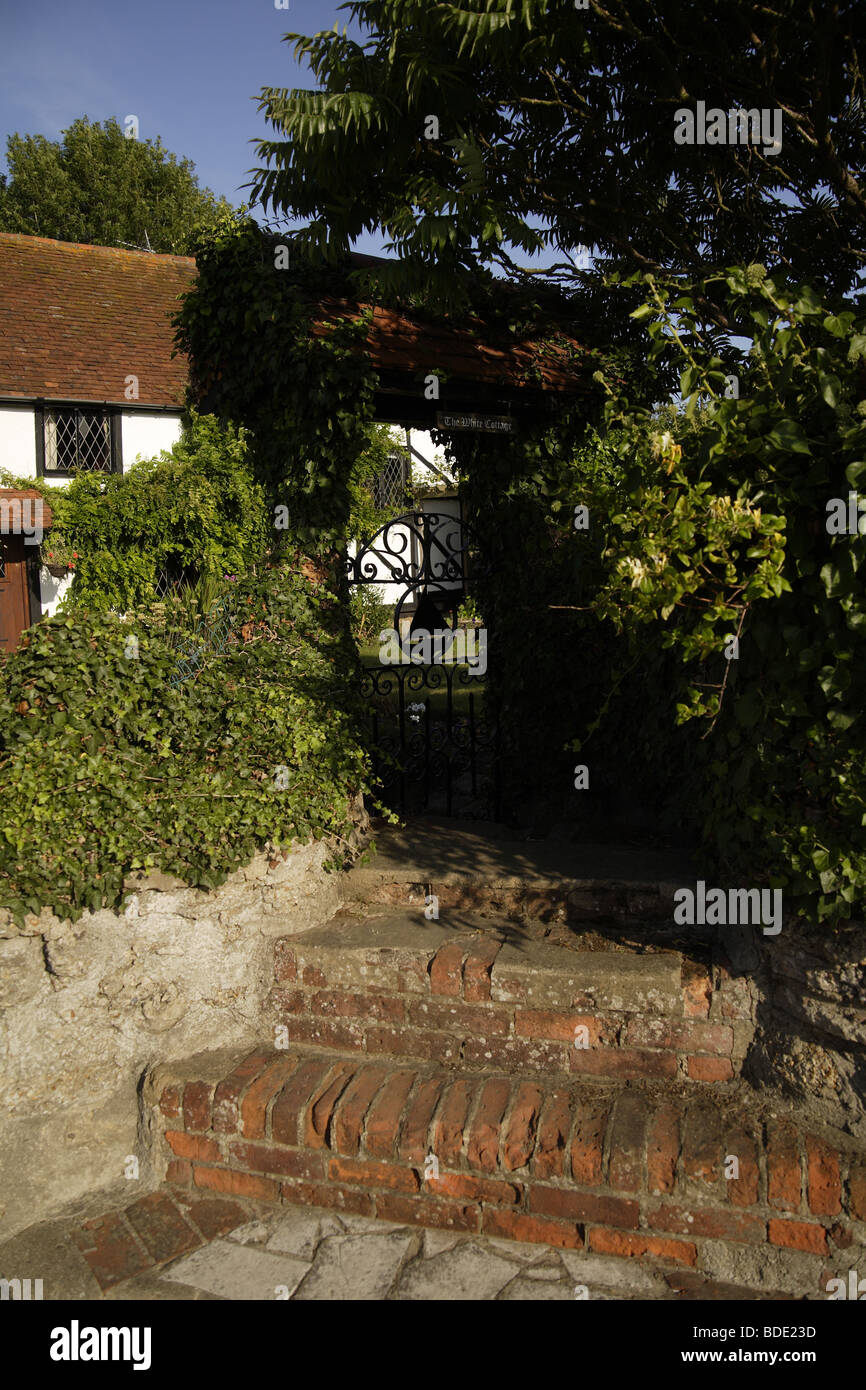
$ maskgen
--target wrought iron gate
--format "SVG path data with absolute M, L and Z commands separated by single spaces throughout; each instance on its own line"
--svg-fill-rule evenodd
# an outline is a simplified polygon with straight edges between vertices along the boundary
M 365 666 L 361 690 L 368 703 L 370 744 L 374 771 L 382 783 L 381 798 L 400 813 L 426 811 L 469 819 L 499 819 L 501 788 L 499 729 L 487 714 L 485 699 L 486 631 L 477 625 L 459 623 L 458 611 L 479 576 L 477 546 L 461 514 L 419 511 L 406 513 L 386 523 L 346 562 L 350 585 L 374 585 L 385 589 L 387 601 L 394 604 L 392 634 L 387 653 L 389 661 Z

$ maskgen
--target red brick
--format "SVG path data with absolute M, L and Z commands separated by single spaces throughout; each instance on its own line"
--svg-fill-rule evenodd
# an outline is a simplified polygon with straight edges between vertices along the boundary
M 301 1120 L 310 1099 L 332 1068 L 332 1060 L 315 1058 L 302 1063 L 284 1087 L 274 1104 L 271 1115 L 271 1132 L 274 1139 L 279 1142 L 297 1146 L 302 1136 Z
M 682 1167 L 685 1178 L 694 1183 L 714 1186 L 717 1191 L 720 1183 L 724 1183 L 723 1161 L 720 1117 L 717 1109 L 703 1100 L 697 1104 L 693 1104 L 685 1113 L 682 1126 Z
M 307 1110 L 304 1135 L 304 1143 L 311 1148 L 331 1147 L 329 1140 L 329 1131 L 332 1114 L 339 1099 L 356 1073 L 357 1067 L 355 1063 L 338 1063 Z
M 807 1253 L 820 1254 L 828 1253 L 826 1233 L 822 1226 L 799 1221 L 770 1218 L 768 1225 L 768 1240 L 775 1245 Z
M 190 1201 L 185 1200 L 184 1204 L 187 1215 L 206 1239 L 211 1240 L 227 1233 L 248 1221 L 249 1217 L 248 1212 L 236 1202 L 220 1198 L 201 1198 Z
M 71 1233 L 101 1288 L 105 1290 L 155 1265 L 152 1257 L 141 1248 L 122 1213 L 112 1213 L 83 1223 L 81 1229 Z
M 281 1019 L 286 1015 L 304 1014 L 307 1010 L 309 997 L 306 991 L 301 989 L 289 990 L 274 987 L 269 993 L 267 1002 L 277 1017 Z
M 569 1092 L 558 1090 L 549 1095 L 540 1119 L 535 1153 L 531 1163 L 531 1168 L 535 1176 L 544 1178 L 562 1176 L 564 1171 L 566 1148 L 573 1121 Z
M 571 1164 L 574 1181 L 580 1185 L 593 1186 L 600 1184 L 602 1177 L 602 1160 L 604 1139 L 609 1113 L 607 1108 L 581 1106 L 578 1110 L 574 1128 L 571 1152 Z
M 734 1039 L 732 1026 L 725 1024 L 717 1024 L 694 1020 L 679 1021 L 660 1018 L 638 1017 L 630 1020 L 626 1029 L 626 1041 L 634 1046 L 691 1051 L 721 1055 L 730 1055 Z
M 573 1047 L 575 1039 L 575 1029 L 579 1026 L 587 1028 L 590 1045 L 594 1047 L 615 1040 L 616 1031 L 610 1021 L 588 1014 L 533 1010 L 517 1008 L 515 1012 L 515 1035 L 561 1041 Z
M 275 942 L 274 955 L 274 977 L 277 983 L 294 982 L 297 978 L 297 968 L 295 952 L 288 939 L 280 939 Z
M 709 975 L 705 968 L 692 961 L 684 961 L 681 974 L 684 1015 L 689 1018 L 708 1018 L 712 993 L 712 987 Z
M 165 1175 L 165 1181 L 174 1185 L 189 1186 L 192 1180 L 192 1163 L 188 1160 L 180 1160 L 176 1159 L 168 1162 Z
M 311 1011 L 314 1015 L 344 1018 L 361 1018 L 398 1023 L 404 1022 L 404 1003 L 402 999 L 386 996 L 333 990 L 316 992 L 311 998 Z
M 433 1116 L 445 1085 L 445 1078 L 440 1076 L 420 1080 L 414 1095 L 406 1108 L 406 1115 L 398 1150 L 399 1157 L 410 1162 L 421 1163 L 429 1151 L 429 1133 Z
M 330 1209 L 371 1217 L 375 1214 L 373 1198 L 370 1193 L 355 1189 L 349 1189 L 323 1184 L 313 1184 L 302 1182 L 284 1182 L 281 1187 L 282 1198 L 286 1202 L 303 1206 Z
M 483 1213 L 482 1230 L 486 1236 L 509 1239 L 525 1242 L 548 1244 L 557 1248 L 583 1249 L 582 1233 L 574 1223 L 552 1220 L 510 1211 L 485 1208 Z
M 767 1235 L 765 1221 L 749 1214 L 716 1208 L 712 1210 L 658 1205 L 646 1210 L 647 1224 L 652 1229 L 680 1234 L 751 1243 L 764 1243 Z
M 349 1183 L 375 1188 L 386 1188 L 391 1190 L 409 1193 L 417 1192 L 420 1187 L 420 1180 L 413 1169 L 390 1164 L 367 1162 L 335 1156 L 328 1162 L 328 1181 Z
M 738 1130 L 728 1136 L 724 1145 L 724 1159 L 726 1163 L 729 1155 L 737 1158 L 739 1173 L 737 1178 L 726 1179 L 726 1189 L 729 1199 L 733 1205 L 740 1207 L 752 1206 L 758 1204 L 760 1193 L 760 1177 L 757 1148 L 753 1137 L 742 1130 Z
M 507 1036 L 509 1028 L 509 1013 L 504 1009 L 467 1004 L 460 1001 L 446 1002 L 440 999 L 416 999 L 409 1002 L 407 1009 L 407 1020 L 412 1027 L 446 1031 L 458 1036 L 473 1036 L 478 1038 Z
M 768 1127 L 767 1158 L 768 1180 L 768 1201 L 771 1206 L 795 1211 L 799 1209 L 801 1198 L 801 1171 L 800 1160 L 795 1131 L 788 1125 L 771 1123 Z
M 371 1105 L 367 1115 L 363 1142 L 366 1152 L 375 1157 L 390 1158 L 398 1141 L 401 1123 L 408 1098 L 417 1078 L 417 1073 L 412 1070 L 402 1070 L 392 1074 Z
M 343 1154 L 354 1155 L 359 1150 L 364 1118 L 373 1100 L 387 1078 L 387 1069 L 382 1066 L 368 1066 L 357 1073 L 341 1097 L 335 1110 L 332 1125 L 332 1148 Z
M 159 1108 L 162 1115 L 167 1118 L 178 1119 L 181 1113 L 180 1104 L 180 1086 L 171 1086 L 163 1089 L 159 1102 Z
M 461 990 L 462 965 L 464 954 L 464 948 L 454 943 L 443 945 L 433 959 L 430 966 L 431 992 L 435 995 L 460 996 Z
M 644 1077 L 673 1077 L 677 1071 L 677 1058 L 673 1052 L 655 1051 L 643 1051 L 621 1048 L 599 1048 L 585 1050 L 571 1049 L 569 1065 L 571 1071 L 576 1073 L 628 1079 Z
M 257 1051 L 247 1057 L 236 1067 L 232 1073 L 218 1084 L 214 1092 L 213 1115 L 213 1130 L 218 1133 L 236 1133 L 238 1122 L 238 1104 L 240 1096 L 247 1086 L 273 1059 L 273 1052 Z M 203 1126 L 194 1126 L 200 1128 L 211 1128 L 210 1124 Z M 187 1129 L 194 1127 L 187 1122 Z
M 806 1139 L 807 1169 L 807 1189 L 809 1210 L 816 1215 L 837 1215 L 841 1210 L 841 1180 L 838 1154 L 816 1137 L 811 1136 Z
M 220 1163 L 222 1159 L 219 1145 L 212 1139 L 202 1136 L 189 1135 L 181 1131 L 166 1131 L 165 1138 L 173 1152 L 181 1158 L 196 1159 Z
M 526 1167 L 535 1147 L 537 1126 L 544 1099 L 544 1093 L 539 1087 L 529 1083 L 521 1083 L 507 1121 L 502 1149 L 502 1165 L 505 1170 L 512 1171 Z
M 187 1130 L 204 1132 L 211 1128 L 211 1088 L 206 1082 L 189 1082 L 185 1085 L 183 1095 L 183 1111 L 184 1125 Z
M 366 1036 L 367 1053 L 434 1061 L 445 1063 L 458 1061 L 460 1052 L 460 1039 L 450 1032 L 426 1032 L 405 1027 L 396 1028 L 383 1025 L 368 1028 Z
M 303 967 L 302 976 L 302 981 L 305 987 L 322 988 L 327 988 L 328 982 L 323 972 L 315 966 L 308 965 Z
M 240 1132 L 248 1139 L 260 1139 L 265 1137 L 268 1106 L 300 1065 L 300 1058 L 296 1056 L 284 1056 L 274 1060 L 251 1084 L 243 1098 L 240 1108 Z
M 479 1066 L 486 1069 L 499 1068 L 514 1073 L 529 1070 L 544 1073 L 568 1071 L 568 1045 L 547 1040 L 534 1040 L 523 1038 L 484 1039 L 468 1037 L 463 1046 L 463 1061 L 468 1066 Z
M 284 1023 L 289 1040 L 306 1045 L 324 1047 L 346 1051 L 360 1051 L 364 1048 L 364 1025 L 338 1020 L 303 1016 L 287 1018 Z
M 445 1173 L 440 1175 L 439 1179 L 431 1178 L 425 1182 L 426 1189 L 435 1194 L 466 1201 L 474 1201 L 494 1205 L 513 1205 L 520 1202 L 523 1193 L 519 1184 L 488 1179 L 481 1179 L 466 1175 Z
M 474 1206 L 423 1196 L 410 1197 L 395 1193 L 381 1193 L 376 1195 L 376 1215 L 383 1218 L 404 1223 L 472 1232 L 477 1232 L 479 1227 L 480 1209 Z
M 502 1122 L 511 1097 L 511 1084 L 508 1080 L 492 1079 L 485 1082 L 471 1125 L 471 1129 L 467 1150 L 467 1161 L 472 1167 L 487 1172 L 495 1172 L 498 1167 L 498 1155 L 502 1129 Z
M 639 1094 L 625 1094 L 620 1097 L 615 1106 L 610 1129 L 610 1150 L 608 1180 L 613 1189 L 625 1191 L 638 1191 L 642 1188 L 644 1155 L 648 1114 L 647 1098 Z
M 265 1175 L 296 1178 L 312 1181 L 324 1178 L 324 1156 L 321 1152 L 309 1153 L 304 1150 L 291 1149 L 245 1142 L 236 1142 L 231 1145 L 231 1165 Z
M 480 1002 L 489 1000 L 491 996 L 491 982 L 490 975 L 492 966 L 501 948 L 502 943 L 498 941 L 489 941 L 469 949 L 463 969 L 463 997 L 468 1002 Z
M 129 1206 L 125 1211 L 128 1221 L 144 1244 L 153 1260 L 160 1265 L 202 1245 L 201 1237 L 188 1225 L 174 1201 L 165 1192 L 152 1192 Z
M 194 1182 L 198 1187 L 234 1195 L 261 1200 L 277 1201 L 279 1197 L 279 1187 L 277 1183 L 262 1177 L 254 1177 L 244 1173 L 234 1172 L 227 1169 L 209 1168 L 196 1165 L 194 1169 Z
M 679 1113 L 673 1105 L 662 1104 L 650 1122 L 647 1140 L 647 1173 L 648 1191 L 655 1193 L 669 1193 L 674 1190 L 680 1146 Z
M 734 1075 L 732 1063 L 729 1058 L 719 1058 L 703 1056 L 690 1056 L 687 1060 L 687 1069 L 689 1077 L 693 1080 L 706 1083 L 730 1081 Z
M 534 1186 L 530 1190 L 529 1204 L 531 1212 L 581 1223 L 596 1222 L 627 1229 L 637 1229 L 640 1209 L 638 1202 L 602 1195 L 578 1193 L 568 1189 Z
M 432 1151 L 437 1157 L 441 1167 L 451 1168 L 456 1166 L 462 1154 L 463 1140 L 470 1108 L 479 1083 L 475 1080 L 460 1079 L 449 1083 L 434 1123 Z
M 640 1257 L 648 1254 L 664 1259 L 670 1259 L 687 1266 L 696 1266 L 697 1252 L 694 1243 L 677 1240 L 629 1233 L 594 1226 L 588 1233 L 588 1246 L 592 1251 L 628 1258 Z
M 850 1203 L 850 1214 L 853 1219 L 866 1222 L 866 1161 L 860 1160 L 852 1164 L 849 1181 Z

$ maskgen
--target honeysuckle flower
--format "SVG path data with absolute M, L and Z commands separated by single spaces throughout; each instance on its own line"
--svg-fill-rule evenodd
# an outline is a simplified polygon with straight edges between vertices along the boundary
M 647 573 L 645 565 L 639 560 L 634 557 L 626 557 L 619 562 L 618 568 L 623 573 L 631 577 L 631 588 L 638 588 L 646 577 Z

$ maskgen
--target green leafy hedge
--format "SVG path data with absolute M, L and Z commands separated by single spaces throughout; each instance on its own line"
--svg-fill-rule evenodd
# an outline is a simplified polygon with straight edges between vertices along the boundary
M 667 691 L 646 690 L 654 740 L 663 756 L 671 746 L 676 724 L 687 733 L 683 803 L 704 836 L 705 863 L 739 883 L 769 882 L 802 910 L 829 922 L 861 914 L 866 897 L 866 606 L 862 585 L 866 536 L 833 532 L 828 526 L 828 504 L 864 486 L 866 472 L 866 320 L 861 307 L 823 298 L 810 286 L 788 287 L 757 266 L 731 268 L 720 277 L 730 323 L 753 342 L 746 359 L 720 358 L 703 321 L 705 287 L 645 280 L 646 302 L 637 313 L 648 326 L 651 364 L 678 367 L 684 411 L 666 422 L 612 391 L 609 412 L 625 482 L 625 497 L 608 518 L 603 573 L 592 600 L 596 613 L 629 642 L 642 641 L 669 673 Z M 727 657 L 734 635 L 740 640 L 737 659 Z M 738 376 L 738 395 L 729 389 L 731 374 Z
M 79 474 L 65 489 L 55 489 L 51 501 L 56 523 L 48 538 L 53 549 L 61 537 L 67 551 L 77 551 L 72 589 L 63 606 L 83 605 L 93 609 L 126 611 L 154 598 L 156 581 L 162 571 L 205 585 L 245 570 L 265 552 L 274 531 L 262 486 L 255 481 L 248 455 L 249 439 L 244 429 L 223 428 L 215 417 L 193 414 L 180 440 L 159 458 L 139 461 L 124 475 Z
M 0 663 L 0 778 L 4 791 L 0 821 L 0 904 L 18 920 L 49 905 L 58 915 L 76 918 L 84 910 L 121 904 L 125 875 L 158 867 L 200 887 L 214 886 L 264 846 L 346 834 L 352 824 L 351 800 L 367 787 L 352 676 L 357 659 L 335 596 L 321 580 L 322 570 L 294 554 L 239 580 L 234 593 L 232 631 L 224 651 L 209 653 L 195 678 L 172 686 L 179 661 L 151 611 L 126 616 L 77 610 L 45 620 L 24 636 L 22 646 Z

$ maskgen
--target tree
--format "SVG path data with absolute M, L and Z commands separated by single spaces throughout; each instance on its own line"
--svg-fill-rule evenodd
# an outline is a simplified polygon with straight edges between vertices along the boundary
M 10 135 L 6 145 L 10 176 L 0 188 L 0 230 L 99 245 L 126 246 L 178 254 L 188 253 L 195 225 L 211 225 L 220 211 L 230 208 L 224 198 L 217 200 L 209 189 L 200 189 L 192 161 L 167 153 L 159 139 L 142 141 L 126 137 L 115 120 L 91 124 L 87 117 L 76 120 L 56 143 L 41 136 Z
M 590 0 L 586 10 L 567 0 L 473 0 L 430 4 L 428 0 L 352 0 L 345 8 L 366 34 L 361 42 L 335 31 L 309 36 L 286 34 L 321 85 L 320 90 L 262 89 L 260 106 L 279 138 L 257 143 L 266 167 L 255 172 L 252 197 L 279 212 L 310 220 L 299 241 L 339 258 L 362 232 L 382 227 L 402 261 L 391 278 L 407 287 L 421 266 L 423 284 L 443 304 L 482 267 L 496 266 L 512 279 L 526 278 L 518 256 L 538 251 L 553 253 L 554 275 L 574 289 L 597 284 L 601 271 L 676 270 L 691 277 L 735 263 L 761 262 L 772 272 L 844 293 L 866 265 L 866 70 L 859 0 L 831 0 L 820 8 L 794 0 L 767 6 L 752 0 Z M 780 116 L 781 149 L 769 148 L 751 125 L 736 125 L 737 137 L 756 135 L 756 144 L 677 144 L 678 111 L 721 108 Z M 601 262 L 595 278 L 577 264 L 577 247 L 594 247 Z

